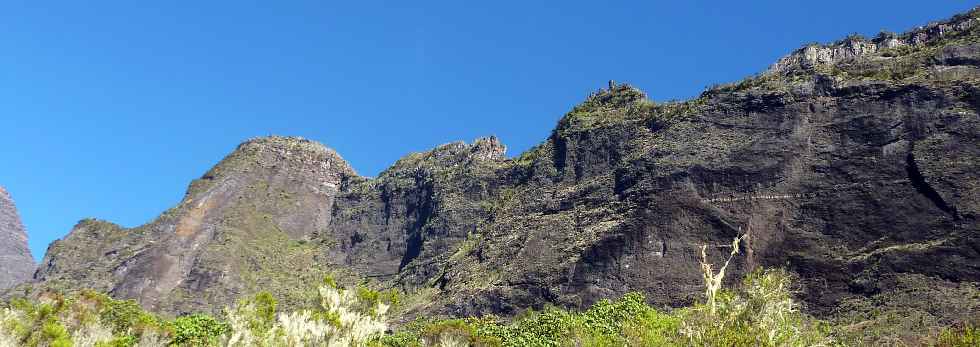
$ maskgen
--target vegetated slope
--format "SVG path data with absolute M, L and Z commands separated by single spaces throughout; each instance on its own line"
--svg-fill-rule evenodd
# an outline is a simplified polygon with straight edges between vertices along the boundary
M 35 268 L 35 264 L 27 243 L 27 236 L 14 202 L 5 188 L 0 187 L 0 291 L 29 279 Z
M 746 254 L 730 267 L 732 279 L 757 266 L 784 267 L 801 275 L 805 283 L 803 296 L 812 312 L 821 315 L 844 312 L 858 320 L 884 311 L 904 318 L 944 322 L 980 314 L 980 226 L 976 220 L 980 209 L 980 19 L 975 11 L 901 35 L 884 34 L 872 40 L 854 37 L 829 45 L 807 46 L 781 60 L 763 74 L 735 84 L 711 88 L 695 100 L 657 105 L 632 86 L 611 84 L 568 112 L 544 143 L 511 160 L 495 137 L 453 144 L 406 156 L 376 178 L 359 177 L 336 153 L 316 143 L 296 138 L 270 137 L 247 141 L 189 188 L 184 201 L 149 224 L 130 230 L 97 220 L 81 221 L 65 239 L 52 244 L 35 279 L 35 289 L 86 287 L 137 300 L 148 308 L 169 313 L 219 309 L 242 295 L 269 289 L 288 306 L 299 304 L 312 282 L 327 274 L 400 288 L 425 297 L 410 304 L 408 314 L 476 315 L 486 313 L 512 315 L 525 308 L 554 304 L 582 309 L 600 299 L 640 290 L 656 306 L 689 305 L 703 290 L 696 254 L 703 243 L 719 257 L 736 234 L 751 233 L 742 243 Z

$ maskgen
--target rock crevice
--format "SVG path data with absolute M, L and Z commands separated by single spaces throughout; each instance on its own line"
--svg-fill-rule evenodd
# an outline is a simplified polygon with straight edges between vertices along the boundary
M 914 153 L 911 149 L 906 156 L 906 169 L 908 174 L 908 178 L 912 185 L 920 194 L 928 199 L 939 209 L 949 214 L 955 220 L 960 220 L 960 216 L 955 207 L 946 202 L 940 194 L 928 182 L 919 169 L 914 156 Z M 914 148 L 914 144 L 911 144 L 910 149 Z

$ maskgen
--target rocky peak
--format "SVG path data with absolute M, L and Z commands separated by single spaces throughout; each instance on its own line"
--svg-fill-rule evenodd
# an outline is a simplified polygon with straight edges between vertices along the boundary
M 642 91 L 628 84 L 618 84 L 614 81 L 609 81 L 608 88 L 598 90 L 589 95 L 584 102 L 576 106 L 560 120 L 555 130 L 559 134 L 565 135 L 571 132 L 576 132 L 623 122 L 627 120 L 642 118 L 637 110 L 654 105 L 653 101 Z
M 639 89 L 629 84 L 619 84 L 614 81 L 609 81 L 608 88 L 599 90 L 591 94 L 583 104 L 575 108 L 585 110 L 603 107 L 624 107 L 647 99 L 647 95 Z
M 199 179 L 193 182 L 189 188 L 185 200 L 214 188 L 216 182 L 262 179 L 271 175 L 289 177 L 297 182 L 305 182 L 319 190 L 324 187 L 333 190 L 347 178 L 357 176 L 356 170 L 335 151 L 317 142 L 298 137 L 269 136 L 249 139 L 241 144 L 221 161 Z
M 474 158 L 481 160 L 497 160 L 504 159 L 506 155 L 506 151 L 507 147 L 494 136 L 485 137 L 477 139 L 470 148 L 470 150 Z
M 290 162 L 316 166 L 322 169 L 332 171 L 338 175 L 349 176 L 357 174 L 347 161 L 342 158 L 336 151 L 318 142 L 297 137 L 269 136 L 250 139 L 239 145 L 235 152 L 230 155 L 242 154 L 256 157 L 258 163 L 263 166 L 268 167 L 276 166 L 279 162 Z
M 878 52 L 883 47 L 878 44 L 859 37 L 852 37 L 840 42 L 828 45 L 811 45 L 801 48 L 787 56 L 782 58 L 769 68 L 766 74 L 776 74 L 797 69 L 811 69 L 820 66 L 828 65 Z M 902 45 L 896 40 L 885 41 L 890 45 Z
M 14 203 L 7 190 L 0 185 L 0 290 L 5 289 L 18 283 L 29 279 L 35 268 L 34 261 L 27 244 L 27 235 Z
M 473 164 L 489 163 L 506 159 L 506 146 L 494 136 L 490 136 L 476 139 L 471 145 L 461 141 L 453 142 L 441 145 L 429 151 L 413 153 L 397 161 L 393 166 L 381 173 L 380 177 L 386 177 L 412 175 L 419 171 L 439 171 L 459 167 L 467 167 Z
M 913 48 L 927 46 L 948 38 L 955 37 L 976 28 L 980 20 L 980 7 L 965 14 L 956 16 L 946 21 L 938 22 L 917 28 L 901 35 L 883 32 L 873 39 L 869 39 L 856 35 L 844 39 L 830 44 L 810 44 L 799 49 L 780 59 L 767 70 L 764 75 L 784 74 L 799 70 L 810 70 L 860 58 L 870 57 L 905 47 Z

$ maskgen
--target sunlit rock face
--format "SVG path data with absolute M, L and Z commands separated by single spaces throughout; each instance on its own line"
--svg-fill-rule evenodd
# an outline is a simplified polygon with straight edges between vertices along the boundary
M 0 187 L 0 290 L 6 289 L 14 285 L 28 280 L 35 269 L 35 264 L 27 243 L 27 235 L 13 200 L 5 188 Z

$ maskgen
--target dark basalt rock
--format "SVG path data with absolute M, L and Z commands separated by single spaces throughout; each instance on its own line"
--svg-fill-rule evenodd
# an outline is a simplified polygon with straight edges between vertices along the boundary
M 493 137 L 470 144 L 454 143 L 404 157 L 376 178 L 359 177 L 334 151 L 302 139 L 273 137 L 248 141 L 191 186 L 183 202 L 147 225 L 128 230 L 100 221 L 82 221 L 68 237 L 52 245 L 36 277 L 36 287 L 93 287 L 167 313 L 219 309 L 242 295 L 268 289 L 289 305 L 300 304 L 308 292 L 300 289 L 326 274 L 371 279 L 375 284 L 429 295 L 403 314 L 474 315 L 492 313 L 507 315 L 551 304 L 578 308 L 631 291 L 643 291 L 651 303 L 667 307 L 687 305 L 698 299 L 703 287 L 697 254 L 703 244 L 720 260 L 735 236 L 749 233 L 728 277 L 731 281 L 756 267 L 784 267 L 799 274 L 803 282 L 802 296 L 811 312 L 828 316 L 847 303 L 918 291 L 938 299 L 933 315 L 944 321 L 980 312 L 980 299 L 957 295 L 980 282 L 980 117 L 980 54 L 976 11 L 902 35 L 866 40 L 854 38 L 828 46 L 814 46 L 794 53 L 760 76 L 709 90 L 693 101 L 655 105 L 638 89 L 612 83 L 567 114 L 545 142 L 516 158 L 506 159 L 503 146 Z M 912 309 L 915 303 L 887 303 Z

